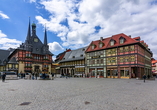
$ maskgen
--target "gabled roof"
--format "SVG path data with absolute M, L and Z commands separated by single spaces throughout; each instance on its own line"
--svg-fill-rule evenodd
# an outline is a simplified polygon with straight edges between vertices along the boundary
M 53 56 L 53 55 L 49 50 L 49 45 L 47 45 L 47 36 L 46 27 L 45 30 L 44 39 L 44 43 L 42 43 L 38 36 L 36 34 L 36 26 L 34 22 L 32 25 L 32 35 L 30 31 L 31 31 L 30 25 L 30 19 L 29 22 L 27 37 L 24 43 L 21 44 L 20 47 L 16 48 L 22 50 L 30 51 L 34 54 L 39 54 L 44 55 L 48 54 Z
M 157 60 L 154 60 L 153 59 L 152 64 L 157 63 Z
M 68 52 L 72 50 L 70 49 L 65 49 L 67 50 L 63 52 L 58 54 L 56 57 L 55 62 L 57 62 L 63 59 L 64 56 L 66 52 Z
M 72 61 L 76 60 L 80 60 L 85 58 L 85 49 L 86 51 L 87 47 L 82 47 L 84 48 L 75 49 L 77 50 L 72 50 L 68 52 L 66 52 L 63 58 L 60 62 Z
M 8 63 L 13 63 L 18 64 L 18 62 L 17 62 L 15 57 L 14 57 L 10 59 Z
M 87 52 L 89 52 L 99 50 L 110 48 L 120 46 L 131 44 L 137 43 L 140 41 L 137 41 L 129 36 L 126 35 L 122 33 L 120 34 L 114 35 L 111 37 L 106 38 L 101 40 L 92 41 L 88 47 L 86 51 Z M 120 39 L 121 37 L 125 39 L 125 42 L 121 44 L 120 43 Z M 99 42 L 100 42 L 104 43 L 103 47 L 100 48 L 99 46 Z M 114 45 L 111 46 L 110 43 L 111 40 L 114 40 L 115 41 Z M 90 47 L 93 45 L 95 45 L 95 48 L 93 49 Z

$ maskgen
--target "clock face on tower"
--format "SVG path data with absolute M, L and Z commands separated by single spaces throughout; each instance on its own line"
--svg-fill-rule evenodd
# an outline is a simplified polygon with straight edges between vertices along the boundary
M 34 38 L 34 42 L 38 42 L 38 39 L 36 38 Z

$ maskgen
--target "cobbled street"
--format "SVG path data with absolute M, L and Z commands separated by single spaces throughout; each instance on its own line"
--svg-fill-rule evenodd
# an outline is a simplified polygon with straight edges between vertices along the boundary
M 53 80 L 26 80 L 22 79 L 16 80 L 6 80 L 6 82 L 0 82 L 0 110 L 157 110 L 157 78 L 155 81 L 147 80 L 144 84 L 143 80 L 129 79 L 113 79 L 99 78 L 101 79 L 93 78 L 72 78 L 68 79 L 64 78 L 56 78 Z

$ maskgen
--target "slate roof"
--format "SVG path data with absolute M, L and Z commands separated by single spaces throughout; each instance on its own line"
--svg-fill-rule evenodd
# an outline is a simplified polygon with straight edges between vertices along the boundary
M 49 51 L 49 47 L 47 43 L 47 33 L 45 28 L 44 39 L 44 43 L 41 42 L 41 41 L 36 34 L 36 26 L 34 22 L 32 25 L 32 36 L 31 33 L 30 22 L 29 20 L 28 31 L 27 36 L 25 42 L 20 45 L 20 47 L 18 47 L 18 49 L 23 50 L 30 51 L 34 54 L 47 55 L 45 54 L 54 55 Z
M 4 63 L 5 60 L 6 62 L 10 53 L 10 51 L 8 50 L 4 50 L 0 49 L 0 63 L 1 67 L 2 65 L 6 65 Z
M 18 62 L 17 62 L 15 57 L 12 58 L 7 62 L 10 63 L 18 64 Z
M 66 52 L 68 52 L 72 50 L 70 49 L 65 49 L 67 50 L 63 52 L 58 54 L 56 57 L 55 61 L 56 63 L 63 59 L 64 56 Z
M 63 58 L 60 62 L 73 61 L 77 60 L 81 60 L 85 58 L 85 49 L 86 51 L 87 47 L 82 47 L 84 48 L 75 49 L 77 50 L 72 50 L 68 52 L 66 52 Z

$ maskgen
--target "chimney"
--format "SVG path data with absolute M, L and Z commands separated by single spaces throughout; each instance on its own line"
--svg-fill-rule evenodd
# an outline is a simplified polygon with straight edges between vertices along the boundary
M 131 39 L 131 35 L 127 35 L 130 37 Z
M 100 37 L 101 42 L 103 39 L 103 37 Z

